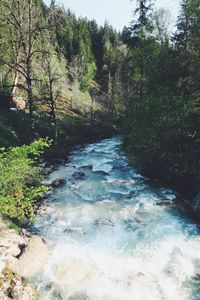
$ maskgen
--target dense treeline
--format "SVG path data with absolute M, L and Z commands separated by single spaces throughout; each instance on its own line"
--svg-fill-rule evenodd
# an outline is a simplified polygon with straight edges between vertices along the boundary
M 13 112 L 0 112 L 0 146 L 18 145 L 31 142 L 35 138 L 48 136 L 55 141 L 56 151 L 50 151 L 58 156 L 63 155 L 69 147 L 75 143 L 85 141 L 90 137 L 102 137 L 110 134 L 113 130 L 112 121 L 124 109 L 123 100 L 121 71 L 127 46 L 122 43 L 120 35 L 107 23 L 102 27 L 98 26 L 96 22 L 81 18 L 77 18 L 74 14 L 53 2 L 48 7 L 42 1 L 36 0 L 29 1 L 25 0 L 20 1 L 0 0 L 0 9 L 0 105 L 2 111 L 2 103 L 7 104 L 11 101 L 21 110 L 17 114 Z
M 128 41 L 130 62 L 125 68 L 129 68 L 128 77 L 130 81 L 131 91 L 128 95 L 131 101 L 123 126 L 123 131 L 126 147 L 131 155 L 146 174 L 169 182 L 188 192 L 197 192 L 200 184 L 200 115 L 199 104 L 200 88 L 199 84 L 200 74 L 200 2 L 196 0 L 183 0 L 175 34 L 169 38 L 165 24 L 166 16 L 164 11 L 154 12 L 150 1 L 139 0 L 135 14 L 138 18 L 124 35 Z
M 70 11 L 56 5 L 54 0 L 49 7 L 45 6 L 43 1 L 35 0 L 29 1 L 27 0 L 17 1 L 2 0 L 0 3 L 1 19 L 0 17 L 1 37 L 1 54 L 0 58 L 1 68 L 1 82 L 0 93 L 4 95 L 9 94 L 13 97 L 25 99 L 30 119 L 30 125 L 33 138 L 35 134 L 35 122 L 38 115 L 42 113 L 48 114 L 56 129 L 56 122 L 59 104 L 61 99 L 72 108 L 86 111 L 93 119 L 95 111 L 104 111 L 115 113 L 120 101 L 122 102 L 121 82 L 121 71 L 123 62 L 123 58 L 126 54 L 126 46 L 122 43 L 120 35 L 106 22 L 104 27 L 99 27 L 95 21 L 88 21 L 87 19 L 77 18 Z M 84 92 L 85 96 L 85 110 L 82 98 Z

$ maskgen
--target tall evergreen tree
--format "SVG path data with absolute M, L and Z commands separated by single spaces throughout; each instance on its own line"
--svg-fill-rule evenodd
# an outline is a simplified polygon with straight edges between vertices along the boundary
M 131 34 L 132 38 L 131 43 L 132 46 L 135 50 L 135 54 L 138 58 L 136 64 L 138 65 L 139 71 L 139 96 L 141 101 L 142 101 L 145 94 L 147 92 L 145 87 L 147 78 L 146 73 L 146 66 L 148 58 L 149 53 L 149 49 L 150 35 L 151 34 L 153 29 L 152 26 L 152 18 L 151 20 L 152 12 L 152 5 L 151 0 L 137 0 L 137 6 L 134 13 L 135 17 L 137 17 L 137 20 L 132 22 L 131 27 Z

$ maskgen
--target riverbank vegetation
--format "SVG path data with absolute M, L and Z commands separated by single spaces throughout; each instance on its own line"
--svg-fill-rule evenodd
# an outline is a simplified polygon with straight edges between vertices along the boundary
M 178 18 L 176 32 L 170 37 L 168 33 L 166 24 L 167 16 L 165 11 L 154 12 L 150 1 L 140 0 L 135 13 L 137 18 L 128 32 L 129 36 L 128 40 L 130 61 L 128 65 L 131 73 L 131 84 L 132 94 L 128 94 L 132 103 L 128 108 L 124 119 L 123 130 L 125 145 L 131 156 L 138 164 L 146 175 L 166 181 L 190 195 L 198 192 L 200 181 L 200 105 L 199 98 L 200 94 L 199 81 L 200 60 L 199 43 L 200 22 L 199 1 L 183 0 L 181 4 L 181 11 Z
M 3 215 L 4 216 L 15 222 L 23 223 L 34 218 L 36 211 L 37 200 L 42 198 L 47 190 L 47 187 L 42 185 L 42 171 L 37 165 L 37 158 L 43 153 L 43 149 L 50 146 L 50 141 L 46 140 L 38 140 L 29 145 L 18 147 L 13 147 L 6 150 L 4 148 L 0 148 L 0 210 Z

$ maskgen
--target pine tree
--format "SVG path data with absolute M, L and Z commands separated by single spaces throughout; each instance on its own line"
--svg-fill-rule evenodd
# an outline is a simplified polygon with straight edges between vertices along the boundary
M 148 58 L 149 41 L 150 41 L 149 37 L 153 30 L 151 16 L 152 18 L 152 5 L 151 0 L 137 0 L 138 5 L 135 10 L 134 14 L 137 18 L 137 20 L 132 22 L 130 30 L 131 30 L 132 41 L 131 42 L 132 47 L 135 49 L 135 55 L 138 56 L 136 65 L 137 64 L 138 64 L 139 70 L 139 95 L 141 102 L 146 92 L 145 87 L 147 79 L 146 76 L 146 62 Z
M 146 34 L 148 34 L 152 29 L 151 18 L 152 8 L 152 4 L 151 0 L 137 0 L 137 6 L 134 12 L 134 14 L 137 18 L 137 21 L 135 22 L 133 21 L 131 25 L 131 27 L 132 35 L 136 37 L 144 38 Z

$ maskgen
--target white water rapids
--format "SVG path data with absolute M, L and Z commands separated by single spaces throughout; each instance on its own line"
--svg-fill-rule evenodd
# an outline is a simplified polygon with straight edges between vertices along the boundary
M 45 212 L 41 214 L 35 225 L 36 229 L 50 242 L 46 243 L 50 249 L 50 257 L 41 275 L 34 279 L 38 287 L 39 299 L 44 300 L 64 299 L 75 300 L 172 300 L 195 300 L 200 299 L 200 243 L 200 237 L 197 225 L 180 213 L 176 203 L 176 196 L 174 192 L 168 189 L 152 187 L 149 182 L 128 165 L 128 160 L 120 149 L 121 141 L 117 137 L 86 146 L 71 153 L 68 164 L 62 166 L 50 175 L 49 182 L 57 178 L 65 178 L 68 184 L 56 190 L 47 203 Z M 85 177 L 79 180 L 73 179 L 72 174 L 78 171 L 85 172 Z M 175 203 L 169 206 L 169 202 Z

